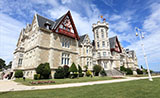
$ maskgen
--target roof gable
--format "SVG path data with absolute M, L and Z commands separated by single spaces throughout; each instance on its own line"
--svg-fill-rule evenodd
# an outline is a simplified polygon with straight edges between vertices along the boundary
M 57 21 L 54 27 L 53 31 L 67 36 L 78 39 L 79 41 L 79 38 L 78 33 L 72 18 L 70 11 L 67 12 L 67 13 L 57 20 Z
M 122 50 L 120 44 L 118 40 L 118 38 L 119 37 L 115 36 L 111 38 L 109 38 L 110 46 L 111 51 L 113 51 L 120 52 L 121 54 Z

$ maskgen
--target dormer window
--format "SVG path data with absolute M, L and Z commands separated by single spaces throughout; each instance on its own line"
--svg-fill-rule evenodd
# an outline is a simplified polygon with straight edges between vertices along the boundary
M 48 29 L 49 30 L 51 25 L 47 20 L 44 25 L 46 29 Z

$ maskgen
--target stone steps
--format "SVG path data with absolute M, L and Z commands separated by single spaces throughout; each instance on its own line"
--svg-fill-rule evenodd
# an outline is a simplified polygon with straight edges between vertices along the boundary
M 123 75 L 125 74 L 120 71 L 116 69 L 111 69 L 113 70 L 106 70 L 107 76 L 125 76 Z

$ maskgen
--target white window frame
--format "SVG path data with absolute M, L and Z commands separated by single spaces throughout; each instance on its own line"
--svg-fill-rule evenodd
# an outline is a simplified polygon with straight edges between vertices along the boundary
M 68 53 L 62 53 L 61 60 L 61 65 L 69 65 L 70 63 L 70 54 Z

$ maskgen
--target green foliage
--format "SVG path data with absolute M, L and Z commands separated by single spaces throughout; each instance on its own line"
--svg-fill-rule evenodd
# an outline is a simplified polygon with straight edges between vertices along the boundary
M 89 70 L 87 70 L 86 75 L 87 77 L 92 76 L 92 72 Z
M 98 76 L 100 71 L 102 70 L 102 67 L 99 65 L 95 65 L 93 68 L 93 70 L 95 74 L 95 76 Z
M 78 70 L 79 74 L 82 73 L 82 69 L 80 65 L 78 65 Z
M 101 76 L 107 76 L 107 75 L 104 69 L 100 72 Z
M 77 78 L 78 77 L 78 73 L 73 73 L 75 74 L 70 74 L 69 78 L 70 77 L 72 79 Z
M 143 71 L 139 70 L 141 69 L 136 69 L 137 74 L 143 74 Z
M 141 64 L 141 69 L 143 69 L 143 66 Z
M 120 66 L 120 71 L 126 72 L 126 68 L 124 66 Z
M 17 78 L 22 78 L 23 76 L 23 71 L 21 70 L 17 70 L 16 69 L 15 74 L 14 76 Z
M 68 78 L 70 74 L 69 70 L 69 66 L 68 65 L 64 65 L 63 67 L 64 73 L 64 77 L 67 78 Z
M 133 75 L 133 70 L 132 72 L 131 68 L 126 68 L 126 75 Z
M 69 72 L 76 73 L 74 72 L 78 72 L 78 70 L 74 62 L 73 62 L 70 68 L 69 67 Z
M 40 74 L 34 74 L 34 80 L 39 80 L 40 78 Z
M 84 75 L 84 73 L 79 73 L 79 77 L 83 77 Z
M 54 75 L 54 78 L 57 79 L 64 79 L 65 76 L 63 67 L 59 66 L 57 70 L 56 68 L 56 71 Z
M 3 70 L 1 69 L 6 67 L 5 60 L 4 60 L 0 58 L 0 69 Z
M 49 64 L 50 63 L 43 63 L 45 64 L 41 63 L 36 69 L 36 73 L 39 74 L 40 74 L 40 78 L 43 79 L 48 79 L 50 77 L 51 71 Z
M 85 69 L 85 73 L 88 69 L 88 66 L 86 65 L 84 67 Z

